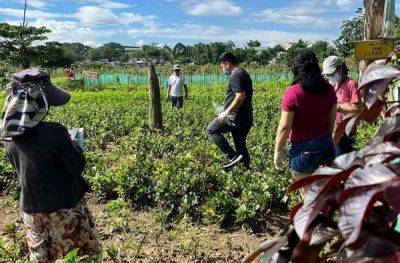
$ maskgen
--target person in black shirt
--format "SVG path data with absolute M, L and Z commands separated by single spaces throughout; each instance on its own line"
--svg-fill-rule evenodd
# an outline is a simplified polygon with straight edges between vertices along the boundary
M 247 137 L 253 123 L 253 113 L 252 100 L 253 92 L 252 81 L 249 75 L 243 68 L 239 67 L 237 58 L 230 52 L 224 52 L 219 59 L 219 63 L 225 75 L 229 75 L 229 79 L 227 91 L 227 96 L 224 105 L 224 109 L 212 123 L 208 125 L 206 132 L 208 136 L 219 148 L 227 157 L 228 161 L 223 168 L 228 169 L 238 164 L 242 164 L 243 168 L 249 168 L 250 164 L 250 158 L 246 144 Z M 223 135 L 223 134 L 230 132 L 232 135 L 235 151 Z
M 70 95 L 65 91 L 52 85 L 48 73 L 32 68 L 13 74 L 14 81 L 8 90 L 9 95 L 6 100 L 4 108 L 0 127 L 2 143 L 11 162 L 19 178 L 21 186 L 20 201 L 22 220 L 27 230 L 27 240 L 31 261 L 38 262 L 52 262 L 63 257 L 70 251 L 77 248 L 80 255 L 88 255 L 95 260 L 100 258 L 102 248 L 93 219 L 84 199 L 85 193 L 89 190 L 89 186 L 82 175 L 86 162 L 82 150 L 77 142 L 71 139 L 67 129 L 62 124 L 44 121 L 50 106 L 58 106 L 66 104 L 70 99 Z

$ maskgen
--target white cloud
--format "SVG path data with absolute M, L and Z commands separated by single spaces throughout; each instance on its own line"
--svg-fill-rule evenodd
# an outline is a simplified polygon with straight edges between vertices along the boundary
M 288 3 L 288 5 L 280 8 L 266 9 L 259 13 L 253 14 L 254 19 L 251 19 L 252 22 L 270 22 L 287 25 L 300 28 L 310 28 L 323 29 L 336 27 L 343 21 L 343 17 L 340 16 L 341 12 L 357 3 L 362 4 L 360 0 L 300 0 L 298 1 L 293 1 Z
M 94 24 L 105 25 L 127 25 L 136 23 L 140 23 L 144 24 L 149 25 L 153 23 L 157 17 L 155 16 L 143 16 L 139 14 L 130 13 L 126 12 L 118 14 L 109 9 L 93 6 L 84 6 L 79 8 L 78 12 L 75 15 L 77 19 L 81 22 L 85 24 L 89 24 L 96 25 Z
M 141 39 L 139 40 L 135 43 L 135 45 L 140 46 L 142 46 L 146 44 L 146 41 Z
M 79 1 L 86 4 L 89 3 L 94 3 L 98 7 L 113 9 L 123 9 L 131 7 L 131 5 L 123 3 L 117 1 L 103 0 L 88 0 L 84 1 Z
M 39 27 L 44 26 L 52 31 L 52 32 L 47 35 L 48 39 L 47 41 L 68 42 L 69 43 L 77 42 L 89 45 L 93 47 L 101 46 L 104 42 L 104 39 L 113 37 L 116 33 L 115 30 L 105 29 L 94 29 L 89 27 L 81 26 L 75 21 L 59 21 L 52 19 L 37 19 L 29 23 L 30 27 L 31 26 Z M 19 21 L 6 21 L 7 23 L 16 25 L 20 23 Z
M 55 1 L 45 0 L 29 0 L 27 1 L 28 5 L 28 8 L 31 7 L 38 9 L 44 9 L 49 6 L 53 5 L 53 3 L 51 3 Z M 23 7 L 22 4 L 24 4 L 25 1 L 23 0 L 7 0 L 12 2 L 21 4 L 21 8 Z
M 361 0 L 337 0 L 335 1 L 337 6 L 343 9 L 348 9 L 354 6 L 355 5 L 359 5 L 361 8 L 363 5 L 363 4 Z
M 135 29 L 128 30 L 127 32 L 132 38 L 145 37 L 155 37 L 165 39 L 171 39 L 179 41 L 182 40 L 192 40 L 195 42 L 199 42 L 203 41 L 207 42 L 224 41 L 233 41 L 239 45 L 245 45 L 250 39 L 256 39 L 265 44 L 270 45 L 273 43 L 277 44 L 277 43 L 281 44 L 294 41 L 301 39 L 308 41 L 324 40 L 329 41 L 336 37 L 333 35 L 321 33 L 291 32 L 272 30 L 241 30 L 229 29 L 219 26 L 207 26 L 188 23 L 183 25 L 176 25 L 173 27 L 159 27 Z
M 51 13 L 38 10 L 28 10 L 25 16 L 29 19 L 48 19 L 64 17 L 68 17 L 68 15 L 61 14 L 55 13 Z M 9 16 L 18 18 L 22 18 L 23 16 L 23 10 L 10 8 L 1 8 L 0 10 L 0 14 L 3 14 Z
M 243 13 L 243 9 L 235 4 L 228 0 L 205 0 L 201 1 L 193 0 L 187 0 L 182 3 L 183 8 L 187 14 L 194 16 L 235 16 L 239 15 Z

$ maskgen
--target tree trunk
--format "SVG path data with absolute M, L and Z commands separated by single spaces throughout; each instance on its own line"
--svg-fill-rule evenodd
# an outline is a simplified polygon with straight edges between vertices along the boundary
M 364 40 L 378 39 L 382 34 L 384 20 L 384 16 L 385 0 L 364 0 L 365 15 L 364 28 Z M 372 61 L 362 61 L 360 64 L 360 77 L 364 70 Z
M 160 87 L 159 82 L 155 69 L 154 65 L 150 64 L 148 67 L 149 90 L 149 125 L 150 129 L 162 129 L 162 113 L 161 108 Z

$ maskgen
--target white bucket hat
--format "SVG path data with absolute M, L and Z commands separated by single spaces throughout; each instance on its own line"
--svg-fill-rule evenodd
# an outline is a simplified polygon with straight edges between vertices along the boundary
M 344 63 L 339 57 L 335 56 L 330 56 L 326 58 L 323 63 L 323 70 L 322 74 L 325 75 L 329 75 L 334 73 L 337 69 L 339 67 L 344 65 Z

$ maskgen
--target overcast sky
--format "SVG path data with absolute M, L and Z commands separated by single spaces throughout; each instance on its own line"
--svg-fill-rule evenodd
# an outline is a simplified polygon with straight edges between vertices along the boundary
M 335 39 L 340 31 L 341 21 L 353 17 L 357 8 L 362 6 L 362 0 L 232 0 L 96 0 L 28 0 L 29 4 L 27 15 L 29 24 L 33 26 L 45 26 L 52 30 L 48 40 L 63 42 L 79 42 L 93 46 L 98 46 L 111 41 L 127 45 L 137 45 L 154 42 L 171 45 L 180 42 L 187 44 L 202 42 L 225 41 L 232 40 L 238 45 L 242 45 L 249 40 L 258 40 L 265 46 L 280 44 L 292 41 L 296 41 L 300 38 L 310 41 Z M 21 23 L 23 14 L 23 0 L 0 0 L 0 21 L 12 23 Z

